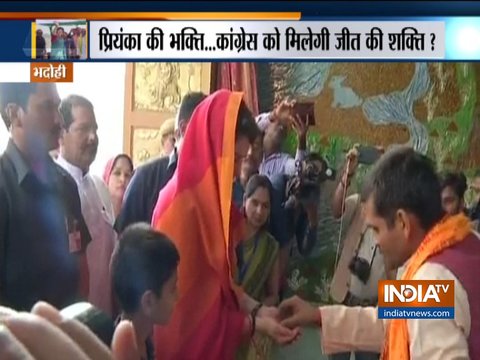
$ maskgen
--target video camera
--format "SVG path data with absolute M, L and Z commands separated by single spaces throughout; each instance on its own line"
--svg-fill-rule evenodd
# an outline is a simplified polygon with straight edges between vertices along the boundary
M 286 188 L 287 196 L 287 200 L 293 197 L 302 204 L 309 204 L 317 202 L 320 196 L 320 185 L 327 180 L 334 180 L 336 175 L 336 171 L 330 167 L 325 159 L 317 153 L 312 153 L 307 155 L 303 161 L 297 161 L 296 165 L 297 169 L 296 174 L 288 180 Z

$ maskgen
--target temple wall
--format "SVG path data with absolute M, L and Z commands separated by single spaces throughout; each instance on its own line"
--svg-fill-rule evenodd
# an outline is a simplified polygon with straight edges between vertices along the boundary
M 332 165 L 340 167 L 346 152 L 355 143 L 377 145 L 388 147 L 400 144 L 408 144 L 435 160 L 439 170 L 456 169 L 464 171 L 468 174 L 480 167 L 480 101 L 477 96 L 477 91 L 480 87 L 480 64 L 468 63 L 403 63 L 386 62 L 354 63 L 308 63 L 299 62 L 260 64 L 259 69 L 259 93 L 262 111 L 271 109 L 274 104 L 286 97 L 311 101 L 315 103 L 316 124 L 309 137 L 310 150 L 320 151 Z M 294 263 L 290 284 L 298 293 L 319 300 L 327 301 L 327 285 L 333 271 L 340 224 L 331 217 L 330 205 L 334 184 L 330 183 L 323 188 L 319 221 L 319 241 L 311 260 Z M 361 169 L 354 191 L 360 186 L 363 176 L 368 169 Z M 295 137 L 291 136 L 287 148 L 292 151 L 296 146 Z

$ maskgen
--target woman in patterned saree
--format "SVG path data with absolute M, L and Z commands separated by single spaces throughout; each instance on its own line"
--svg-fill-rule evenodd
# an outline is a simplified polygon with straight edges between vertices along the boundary
M 279 245 L 267 229 L 269 220 L 272 194 L 272 186 L 267 176 L 255 175 L 248 182 L 245 189 L 244 204 L 244 213 L 247 221 L 246 232 L 246 239 L 237 248 L 237 259 L 238 263 L 237 282 L 249 296 L 267 306 L 276 306 L 278 302 L 280 271 L 278 253 Z M 257 333 L 249 346 L 242 349 L 238 357 L 242 359 L 268 359 L 272 343 L 270 339 Z

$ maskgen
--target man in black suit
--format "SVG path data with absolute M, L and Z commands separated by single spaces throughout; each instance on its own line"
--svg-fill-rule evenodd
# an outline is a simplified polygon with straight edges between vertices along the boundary
M 46 301 L 57 307 L 61 308 L 88 297 L 88 271 L 85 254 L 86 248 L 91 239 L 82 215 L 78 190 L 75 182 L 66 171 L 54 163 L 48 152 L 58 147 L 59 137 L 64 123 L 58 109 L 60 100 L 55 83 L 0 83 L 0 109 L 1 115 L 12 136 L 7 147 L 0 159 L 0 304 L 19 310 L 30 310 L 35 303 L 41 300 Z
M 167 183 L 173 175 L 176 169 L 178 152 L 181 151 L 181 144 L 187 128 L 188 123 L 197 105 L 205 99 L 206 95 L 200 92 L 187 93 L 183 98 L 179 110 L 175 126 L 175 134 L 177 147 L 169 156 L 161 157 L 153 160 L 137 168 L 132 178 L 126 191 L 121 211 L 116 221 L 115 226 L 116 231 L 120 233 L 127 227 L 132 224 L 138 222 L 151 222 L 153 211 L 157 201 L 159 192 Z

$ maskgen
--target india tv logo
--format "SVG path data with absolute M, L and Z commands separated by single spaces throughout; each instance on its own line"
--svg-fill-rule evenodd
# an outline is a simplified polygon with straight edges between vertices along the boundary
M 378 283 L 378 318 L 383 319 L 454 319 L 454 280 L 383 280 Z

